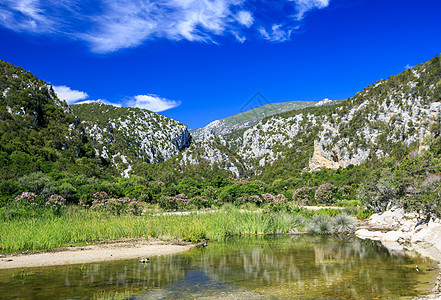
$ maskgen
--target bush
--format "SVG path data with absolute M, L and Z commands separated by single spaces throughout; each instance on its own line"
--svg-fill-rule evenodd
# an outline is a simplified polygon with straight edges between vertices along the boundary
M 385 210 L 389 204 L 396 202 L 398 195 L 397 184 L 394 173 L 389 169 L 380 169 L 379 171 L 375 171 L 369 176 L 367 178 L 363 184 L 361 184 L 357 192 L 357 196 L 359 200 L 367 206 L 367 208 L 372 210 L 376 212 L 381 212 Z
M 334 229 L 336 233 L 354 233 L 357 227 L 355 221 L 349 216 L 345 214 L 338 214 L 334 219 Z
M 96 192 L 92 197 L 92 202 L 90 206 L 80 200 L 80 205 L 90 209 L 99 211 L 106 212 L 116 215 L 120 215 L 126 213 L 137 215 L 141 214 L 143 210 L 143 204 L 135 199 L 125 198 L 117 198 L 109 197 L 106 192 Z
M 36 206 L 39 204 L 37 200 L 37 196 L 35 193 L 29 192 L 23 192 L 21 195 L 16 197 L 15 199 L 16 203 L 22 206 L 28 206 L 33 205 L 31 206 Z
M 367 219 L 371 217 L 374 213 L 374 212 L 369 209 L 365 209 L 365 210 L 359 212 L 356 216 L 357 219 Z
M 315 191 L 316 187 L 310 187 L 306 186 L 298 189 L 293 192 L 292 199 L 293 201 L 302 205 L 309 205 L 316 204 L 314 194 L 315 196 Z
M 41 193 L 44 187 L 48 184 L 50 184 L 50 178 L 46 175 L 41 172 L 36 172 L 22 177 L 18 180 L 18 184 L 21 186 L 22 190 L 29 191 L 37 194 Z
M 51 195 L 48 199 L 45 204 L 46 207 L 52 210 L 57 214 L 59 215 L 61 212 L 66 206 L 66 199 L 63 197 L 59 195 Z
M 325 235 L 332 234 L 333 230 L 333 225 L 331 220 L 330 217 L 322 215 L 317 215 L 312 218 L 310 225 L 309 223 L 306 229 L 307 233 L 312 234 L 321 234 Z

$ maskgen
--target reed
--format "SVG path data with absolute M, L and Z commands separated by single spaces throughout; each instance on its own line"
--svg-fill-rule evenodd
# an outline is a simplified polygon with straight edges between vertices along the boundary
M 43 250 L 72 245 L 84 244 L 107 240 L 115 240 L 123 238 L 130 238 L 151 237 L 163 239 L 177 239 L 194 242 L 208 238 L 212 240 L 223 240 L 229 236 L 257 234 L 280 234 L 298 231 L 302 228 L 307 227 L 310 233 L 331 233 L 333 224 L 329 217 L 321 216 L 307 219 L 300 214 L 296 215 L 285 212 L 269 213 L 262 211 L 246 211 L 230 207 L 205 214 L 173 215 L 140 216 L 126 215 L 116 216 L 97 211 L 85 210 L 78 207 L 71 207 L 67 212 L 60 216 L 48 215 L 33 218 L 8 220 L 0 222 L 1 226 L 0 237 L 0 253 Z M 350 226 L 347 219 L 341 219 L 339 225 Z M 313 223 L 314 226 L 307 225 Z

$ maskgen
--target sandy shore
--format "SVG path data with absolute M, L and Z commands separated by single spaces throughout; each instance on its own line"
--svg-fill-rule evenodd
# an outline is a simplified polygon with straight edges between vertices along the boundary
M 61 265 L 77 264 L 117 260 L 132 259 L 155 256 L 174 254 L 189 250 L 196 245 L 188 243 L 165 242 L 161 241 L 147 241 L 143 239 L 126 240 L 95 245 L 76 247 L 70 247 L 30 253 L 19 253 L 0 255 L 0 269 L 35 267 Z

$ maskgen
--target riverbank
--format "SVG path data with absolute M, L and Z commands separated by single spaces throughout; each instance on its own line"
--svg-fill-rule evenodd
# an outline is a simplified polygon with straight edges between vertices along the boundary
M 118 260 L 135 259 L 180 253 L 188 250 L 196 246 L 196 244 L 176 241 L 165 241 L 138 239 L 128 239 L 105 243 L 101 243 L 96 245 L 78 246 L 59 248 L 51 250 L 31 252 L 24 252 L 0 255 L 0 269 L 22 268 L 77 264 Z
M 411 213 L 405 212 L 403 208 L 394 207 L 381 214 L 375 214 L 367 221 L 359 224 L 359 228 L 355 233 L 359 238 L 379 241 L 392 253 L 409 253 L 413 251 L 439 262 L 438 269 L 439 274 L 435 285 L 431 294 L 417 299 L 441 299 L 441 219 L 436 219 L 426 220 L 425 216 L 415 213 Z

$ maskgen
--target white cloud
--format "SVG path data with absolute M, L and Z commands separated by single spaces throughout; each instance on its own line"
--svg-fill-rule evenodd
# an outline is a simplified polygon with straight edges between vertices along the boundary
M 179 101 L 171 100 L 163 98 L 153 94 L 146 95 L 136 95 L 133 99 L 128 101 L 125 105 L 132 107 L 136 107 L 150 110 L 154 112 L 161 112 L 178 106 L 182 103 Z
M 283 42 L 289 40 L 292 30 L 293 29 L 283 29 L 281 24 L 273 24 L 271 27 L 271 31 L 268 32 L 265 28 L 261 27 L 260 29 L 259 27 L 259 32 L 264 39 L 274 42 Z
M 408 64 L 405 66 L 405 69 L 411 69 L 415 66 L 412 66 Z
M 328 6 L 330 0 L 291 0 L 296 3 L 297 9 L 297 13 L 295 16 L 296 19 L 299 20 L 303 19 L 305 13 L 311 10 L 316 9 L 322 9 Z
M 262 0 L 251 2 L 243 0 L 161 0 L 157 1 L 141 0 L 100 0 L 94 1 L 76 0 L 4 0 L 0 2 L 0 25 L 15 31 L 32 33 L 61 35 L 71 38 L 83 40 L 90 44 L 92 51 L 99 53 L 106 53 L 137 46 L 147 41 L 161 38 L 178 41 L 183 40 L 212 43 L 216 43 L 216 37 L 230 35 L 242 42 L 246 39 L 257 37 L 279 42 L 289 40 L 292 31 L 296 29 L 308 11 L 316 9 L 323 9 L 329 5 L 330 0 L 278 0 L 273 3 Z M 288 15 L 287 11 L 293 12 Z
M 68 87 L 63 85 L 64 86 L 53 86 L 53 88 L 59 99 L 66 101 L 68 104 L 72 104 L 78 101 L 83 100 L 89 97 L 89 95 L 85 92 L 84 92 L 77 90 L 72 90 L 72 89 Z
M 253 23 L 253 18 L 250 12 L 248 11 L 240 11 L 237 15 L 237 19 L 239 23 L 249 28 Z

